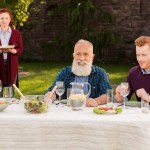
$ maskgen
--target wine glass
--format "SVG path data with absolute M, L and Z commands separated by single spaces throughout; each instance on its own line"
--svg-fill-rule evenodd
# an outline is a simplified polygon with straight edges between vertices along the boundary
M 56 93 L 59 97 L 59 103 L 60 105 L 61 95 L 63 95 L 65 89 L 64 86 L 64 82 L 62 81 L 57 81 L 56 84 L 57 88 L 56 89 Z
M 124 98 L 123 104 L 123 108 L 126 108 L 125 105 L 126 96 L 129 94 L 129 83 L 127 82 L 121 82 L 120 87 L 120 93 Z

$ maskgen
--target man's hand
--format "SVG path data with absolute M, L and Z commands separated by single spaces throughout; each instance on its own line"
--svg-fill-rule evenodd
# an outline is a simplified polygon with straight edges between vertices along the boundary
M 121 96 L 120 91 L 120 85 L 118 86 L 117 87 L 115 91 L 116 92 L 115 99 L 115 100 L 120 103 L 121 102 L 123 102 L 124 98 L 123 100 L 123 96 Z
M 94 107 L 98 106 L 98 104 L 96 100 L 92 98 L 89 98 L 86 102 L 86 106 L 89 107 Z
M 46 99 L 49 100 L 49 98 L 50 94 L 51 96 L 51 91 L 49 92 L 47 92 L 44 97 L 45 101 Z M 51 98 L 52 100 L 53 103 L 56 99 L 56 94 L 54 92 Z
M 142 97 L 142 96 L 147 94 L 148 93 L 144 90 L 146 89 L 140 88 L 142 89 L 138 89 L 136 92 L 136 93 L 138 97 Z
M 95 107 L 99 105 L 102 105 L 107 103 L 107 95 L 106 94 L 102 94 L 104 95 L 100 95 L 99 97 L 92 99 L 94 98 L 89 98 L 86 103 L 86 106 L 89 107 Z
M 144 100 L 148 102 L 150 102 L 150 98 L 149 94 L 144 90 L 146 89 L 140 88 L 142 89 L 138 89 L 136 92 L 137 96 L 142 98 Z

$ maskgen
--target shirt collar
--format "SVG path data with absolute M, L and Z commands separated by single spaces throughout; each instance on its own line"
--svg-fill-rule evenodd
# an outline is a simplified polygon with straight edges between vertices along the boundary
M 12 31 L 10 27 L 8 28 L 8 32 L 10 32 L 11 34 Z
M 92 69 L 91 73 L 95 73 L 96 71 L 95 67 L 93 66 L 95 65 L 92 65 Z
M 9 27 L 7 31 L 5 32 L 10 33 L 12 32 L 10 31 L 12 31 L 10 27 Z M 0 33 L 2 33 L 3 32 L 1 28 L 0 29 Z
M 150 74 L 150 70 L 145 71 L 144 69 L 141 69 L 142 73 L 145 74 Z

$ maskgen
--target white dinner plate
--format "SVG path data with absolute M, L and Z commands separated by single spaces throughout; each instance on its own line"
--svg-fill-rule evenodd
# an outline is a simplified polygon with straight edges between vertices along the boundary
M 14 45 L 2 45 L 4 46 L 0 46 L 0 49 L 7 49 L 14 48 Z
M 100 115 L 113 115 L 118 113 L 116 111 L 112 112 L 107 111 L 104 113 Z
M 19 102 L 19 100 L 15 98 L 0 98 L 0 100 L 5 100 L 11 104 L 15 104 Z

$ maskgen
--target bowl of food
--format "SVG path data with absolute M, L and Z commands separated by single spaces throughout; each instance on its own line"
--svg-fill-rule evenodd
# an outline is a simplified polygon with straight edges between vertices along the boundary
M 93 112 L 100 115 L 107 114 L 118 114 L 122 112 L 123 111 L 122 108 L 118 107 L 111 107 L 102 106 L 98 107 L 95 107 L 93 108 Z
M 1 98 L 0 99 L 0 112 L 4 110 L 8 107 L 9 103 L 9 101 L 8 103 L 5 99 Z
M 26 95 L 24 101 L 24 107 L 28 112 L 35 113 L 41 113 L 46 112 L 48 108 L 48 104 L 46 103 L 44 99 L 44 95 Z

